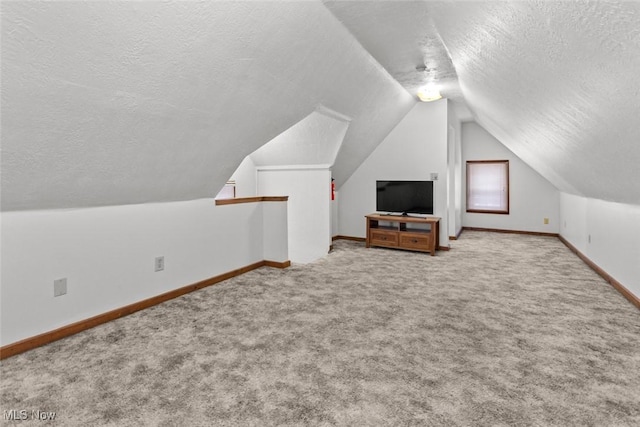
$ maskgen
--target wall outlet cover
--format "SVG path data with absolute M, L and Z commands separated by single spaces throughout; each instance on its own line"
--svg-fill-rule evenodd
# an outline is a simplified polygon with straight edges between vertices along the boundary
M 155 266 L 154 268 L 155 272 L 163 271 L 164 269 L 164 256 L 160 256 L 155 258 Z
M 64 295 L 67 293 L 67 278 L 64 278 L 60 279 L 54 280 L 54 297 L 56 297 Z

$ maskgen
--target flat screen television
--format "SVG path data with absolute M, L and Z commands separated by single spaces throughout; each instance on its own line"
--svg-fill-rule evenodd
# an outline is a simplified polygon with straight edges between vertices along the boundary
M 432 215 L 434 212 L 433 205 L 433 181 L 376 181 L 376 210 L 379 212 L 407 214 L 428 214 Z

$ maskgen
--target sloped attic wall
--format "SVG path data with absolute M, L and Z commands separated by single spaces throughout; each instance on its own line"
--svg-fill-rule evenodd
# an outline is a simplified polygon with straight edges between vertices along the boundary
M 244 157 L 307 115 L 322 104 L 352 119 L 334 175 L 340 183 L 350 175 L 416 101 L 374 60 L 320 2 L 2 2 L 2 210 L 18 210 L 94 206 L 195 199 L 214 196 Z
M 256 166 L 263 167 L 301 165 L 320 165 L 331 166 L 334 162 L 350 123 L 349 119 L 320 106 L 318 109 L 246 157 L 230 178 L 235 181 L 236 197 L 251 197 L 257 195 L 257 173 Z
M 481 125 L 562 191 L 600 199 L 640 205 L 640 188 L 639 184 L 640 142 L 640 80 L 637 76 L 640 65 L 640 2 L 436 2 L 430 4 L 431 15 L 453 60 L 465 98 Z
M 322 109 L 314 112 L 251 154 L 250 157 L 254 164 L 260 166 L 316 165 L 320 164 L 328 166 L 333 165 L 349 125 L 350 119 L 339 117 Z

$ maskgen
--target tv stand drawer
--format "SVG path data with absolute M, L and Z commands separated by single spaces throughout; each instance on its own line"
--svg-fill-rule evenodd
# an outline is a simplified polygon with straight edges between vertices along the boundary
M 371 229 L 370 232 L 370 240 L 373 245 L 379 246 L 398 247 L 398 232 L 394 231 L 387 231 Z
M 403 248 L 428 251 L 431 250 L 432 239 L 430 235 L 421 234 L 401 233 L 399 239 L 399 246 Z

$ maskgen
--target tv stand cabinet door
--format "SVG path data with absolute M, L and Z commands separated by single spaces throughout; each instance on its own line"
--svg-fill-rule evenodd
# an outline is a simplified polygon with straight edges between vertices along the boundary
M 433 238 L 431 234 L 423 233 L 414 233 L 404 232 L 406 233 L 401 233 L 399 241 L 399 246 L 403 248 L 420 251 L 431 252 L 433 251 Z

